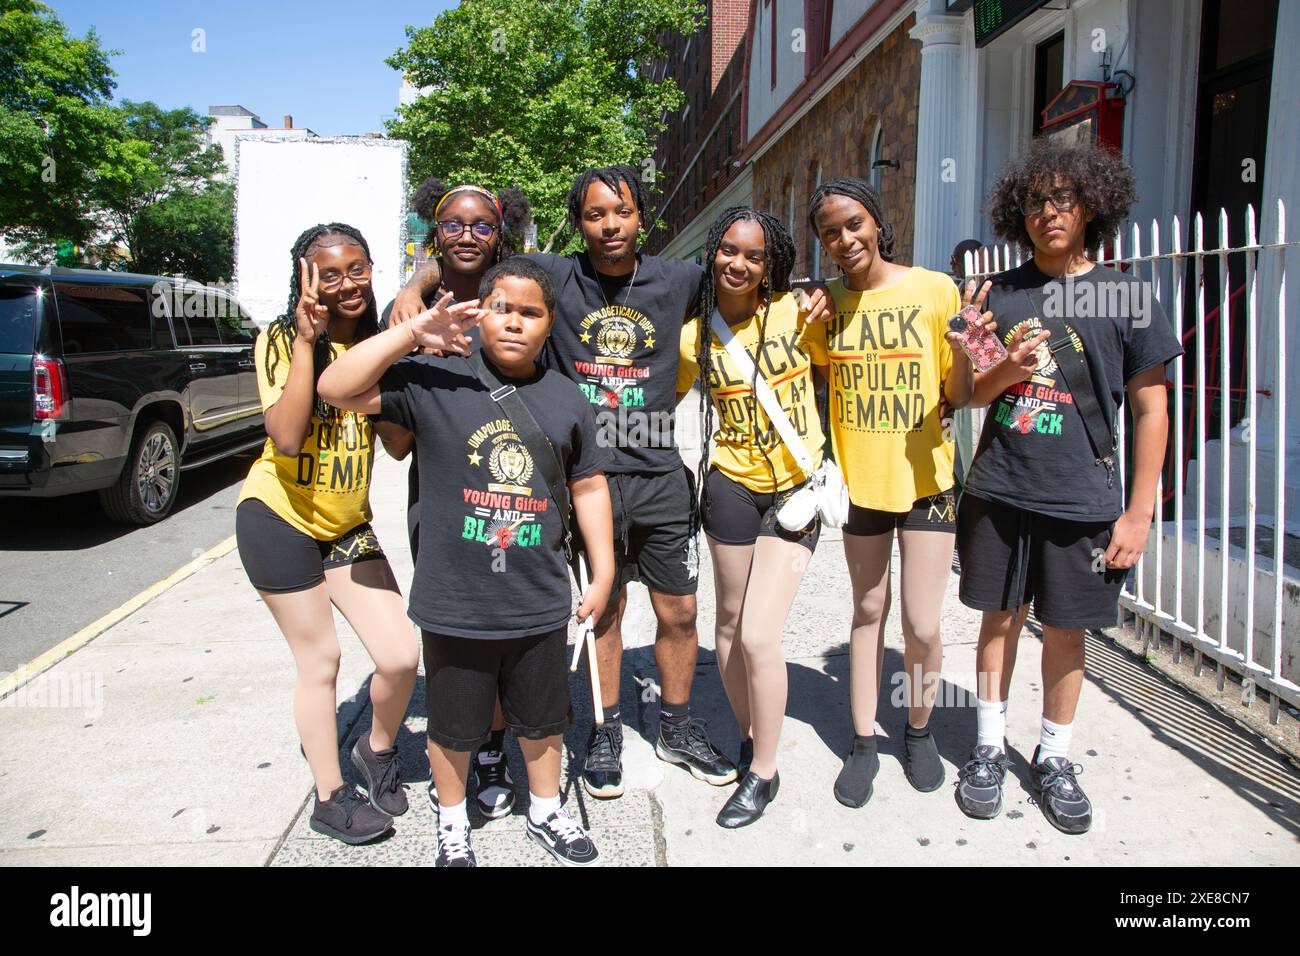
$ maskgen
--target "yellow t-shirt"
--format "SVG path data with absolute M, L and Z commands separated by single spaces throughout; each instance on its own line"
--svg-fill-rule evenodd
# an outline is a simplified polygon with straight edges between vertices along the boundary
M 323 422 L 314 409 L 300 452 L 292 456 L 279 453 L 268 436 L 261 457 L 253 464 L 242 488 L 239 502 L 255 497 L 292 526 L 317 540 L 333 540 L 372 518 L 368 496 L 373 460 L 373 427 L 366 416 L 334 409 L 334 420 Z M 269 342 L 266 330 L 260 333 L 254 347 L 257 379 L 264 412 L 280 398 L 289 377 L 289 357 L 285 341 L 279 340 L 281 354 L 276 362 L 272 384 L 266 378 Z M 332 352 L 334 359 L 346 352 L 347 346 L 332 342 Z
M 807 479 L 754 397 L 748 378 L 740 372 L 717 337 L 710 333 L 708 384 L 710 395 L 718 420 L 711 463 L 728 477 L 761 494 L 787 490 Z M 756 365 L 807 448 L 815 468 L 821 461 L 824 438 L 816 403 L 811 365 L 827 365 L 825 324 L 804 322 L 792 295 L 782 293 L 773 300 L 768 315 L 760 356 L 759 337 L 762 313 L 731 329 Z M 677 389 L 681 393 L 689 389 L 699 376 L 699 316 L 686 321 L 682 329 Z
M 946 275 L 914 266 L 902 280 L 879 289 L 862 292 L 846 289 L 841 278 L 827 282 L 836 313 L 827 331 L 831 387 L 831 427 L 836 458 L 841 464 L 852 502 L 860 507 L 899 513 L 909 511 L 916 500 L 952 488 L 954 445 L 939 416 L 941 388 L 952 365 L 952 349 L 944 338 L 948 320 L 961 306 L 956 284 Z

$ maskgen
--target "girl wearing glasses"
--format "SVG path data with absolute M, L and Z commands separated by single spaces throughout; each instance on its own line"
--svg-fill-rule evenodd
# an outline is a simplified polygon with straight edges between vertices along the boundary
M 370 525 L 369 489 L 373 456 L 373 431 L 366 417 L 338 409 L 321 401 L 315 383 L 329 362 L 378 330 L 368 245 L 357 229 L 339 222 L 311 227 L 297 238 L 290 253 L 293 266 L 286 310 L 259 335 L 255 345 L 256 369 L 268 440 L 243 485 L 236 511 L 236 537 L 244 568 L 288 641 L 298 672 L 293 696 L 295 722 L 317 788 L 311 828 L 352 845 L 383 835 L 408 805 L 400 780 L 395 739 L 415 684 L 418 650 L 393 573 Z M 351 757 L 368 788 L 368 799 L 343 782 L 338 757 L 335 684 L 341 656 L 330 605 L 338 607 L 372 656 L 375 669 L 369 690 L 374 712 L 371 727 L 357 739 Z
M 441 269 L 441 284 L 423 297 L 426 309 L 450 292 L 454 303 L 476 300 L 481 277 L 492 265 L 512 255 L 523 246 L 523 232 L 531 216 L 530 204 L 521 191 L 511 188 L 495 194 L 477 185 L 467 184 L 446 187 L 441 179 L 427 178 L 412 196 L 413 211 L 432 226 L 426 243 Z M 505 816 L 513 810 L 515 795 L 503 752 L 506 722 L 498 704 L 489 742 L 475 754 L 476 801 L 482 814 L 490 820 Z M 398 461 L 408 457 L 414 445 L 413 434 L 398 424 L 375 420 L 374 425 L 387 453 Z M 413 561 L 418 553 L 419 529 L 419 475 L 413 458 L 408 471 L 408 531 Z M 470 349 L 478 349 L 478 328 L 467 331 Z M 391 302 L 384 310 L 380 325 L 386 328 L 393 306 Z M 428 799 L 437 811 L 437 796 L 431 779 Z M 441 354 L 433 350 L 426 350 L 430 356 Z M 410 368 L 399 364 L 398 370 Z

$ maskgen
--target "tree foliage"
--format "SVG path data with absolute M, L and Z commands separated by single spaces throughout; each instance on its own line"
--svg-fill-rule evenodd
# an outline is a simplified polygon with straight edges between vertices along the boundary
M 670 33 L 693 34 L 703 22 L 704 4 L 698 0 L 465 0 L 455 9 L 441 14 L 430 28 L 406 27 L 408 44 L 386 61 L 427 94 L 399 110 L 398 118 L 389 123 L 389 134 L 412 142 L 410 173 L 413 186 L 429 175 L 495 187 L 520 186 L 531 200 L 540 245 L 548 246 L 565 220 L 565 198 L 575 174 L 588 166 L 628 162 L 642 169 L 651 187 L 658 172 L 649 161 L 655 139 L 664 127 L 663 116 L 682 107 L 685 97 L 670 76 L 657 80 L 637 68 L 666 53 L 662 40 Z

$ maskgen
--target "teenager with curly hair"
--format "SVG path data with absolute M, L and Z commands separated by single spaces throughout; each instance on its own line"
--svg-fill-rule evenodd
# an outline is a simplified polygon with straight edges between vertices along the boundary
M 316 799 L 309 825 L 316 831 L 354 845 L 381 836 L 408 806 L 402 787 L 395 740 L 415 684 L 418 655 L 396 580 L 370 524 L 369 490 L 373 458 L 373 432 L 367 418 L 321 400 L 316 380 L 331 362 L 378 331 L 370 251 L 363 236 L 351 226 L 334 222 L 305 230 L 292 245 L 290 289 L 286 311 L 257 336 L 255 362 L 268 440 L 243 485 L 236 510 L 236 533 L 241 562 L 289 644 L 297 667 L 293 715 L 316 786 Z M 376 668 L 369 688 L 374 713 L 369 731 L 359 737 L 350 755 L 368 788 L 368 799 L 343 782 L 339 762 L 335 704 L 340 652 L 331 605 L 339 609 L 371 655 Z
M 878 192 L 861 178 L 843 177 L 822 183 L 809 200 L 809 219 L 817 238 L 843 276 L 828 283 L 836 313 L 827 334 L 831 374 L 831 429 L 851 500 L 843 537 L 854 601 L 850 648 L 850 689 L 854 739 L 832 792 L 841 804 L 857 808 L 869 801 L 879 764 L 875 731 L 886 623 L 891 604 L 891 565 L 895 534 L 900 554 L 900 594 L 908 716 L 903 736 L 905 776 L 915 789 L 929 793 L 942 785 L 945 773 L 929 723 L 942 664 L 941 610 L 952 559 L 954 533 L 953 448 L 947 410 L 964 406 L 972 392 L 971 365 L 964 352 L 952 347 L 948 319 L 975 295 L 969 287 L 963 300 L 947 274 L 894 263 L 894 231 Z
M 700 402 L 703 443 L 699 472 L 701 522 L 713 561 L 716 599 L 715 644 L 721 678 L 740 730 L 740 784 L 719 812 L 717 823 L 731 829 L 757 821 L 780 787 L 776 758 L 787 698 L 787 672 L 781 646 L 784 624 L 817 541 L 820 525 L 816 516 L 803 528 L 791 532 L 777 522 L 777 512 L 809 479 L 757 400 L 758 378 L 771 390 L 815 466 L 820 464 L 824 439 L 816 402 L 814 376 L 824 381 L 826 364 L 825 324 L 807 322 L 789 288 L 795 250 L 789 234 L 773 216 L 745 206 L 727 208 L 712 225 L 705 244 L 705 275 L 699 315 L 688 321 L 682 330 L 677 389 L 682 396 L 698 383 Z M 754 361 L 748 370 L 737 364 L 713 327 L 716 315 Z
M 995 232 L 1033 254 L 1023 265 L 993 277 L 986 304 L 1009 354 L 1001 364 L 976 376 L 973 405 L 991 405 L 958 508 L 957 546 L 961 562 L 960 600 L 983 613 L 978 649 L 977 742 L 960 774 L 957 801 L 967 815 L 986 820 L 1000 813 L 1006 766 L 1006 710 L 1017 644 L 1031 601 L 1042 628 L 1043 703 L 1040 739 L 1029 770 L 1042 812 L 1054 827 L 1071 835 L 1089 830 L 1093 810 L 1075 775 L 1082 770 L 1068 755 L 1084 673 L 1084 631 L 1113 624 L 1122 581 L 1146 547 L 1167 438 L 1166 363 L 1183 352 L 1170 323 L 1142 281 L 1093 261 L 1098 246 L 1113 238 L 1137 196 L 1133 171 L 1116 152 L 1039 138 L 1001 174 L 986 204 Z M 1126 505 L 1122 476 L 1116 476 L 1116 427 L 1126 395 L 1134 422 Z

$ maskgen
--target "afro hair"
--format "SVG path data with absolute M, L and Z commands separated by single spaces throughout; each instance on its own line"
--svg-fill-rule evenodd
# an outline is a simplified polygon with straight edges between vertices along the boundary
M 1026 227 L 1022 206 L 1031 193 L 1047 192 L 1057 182 L 1074 189 L 1081 206 L 1094 216 L 1085 228 L 1085 248 L 1092 253 L 1104 242 L 1112 240 L 1137 199 L 1136 182 L 1132 169 L 1119 153 L 1109 148 L 1086 145 L 1071 145 L 1046 136 L 1033 139 L 1027 150 L 1010 162 L 999 177 L 986 200 L 985 209 L 995 234 L 1027 250 L 1032 250 L 1033 244 Z

